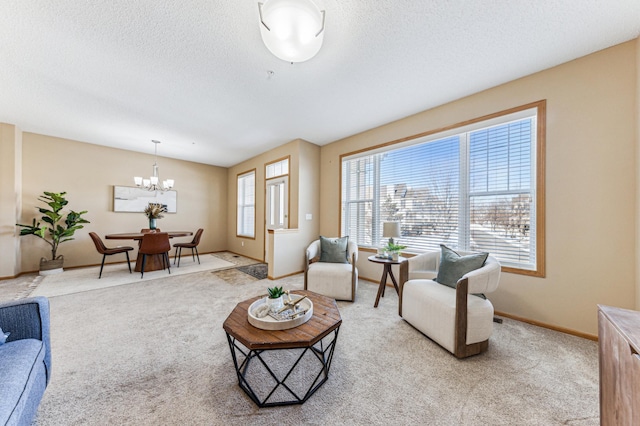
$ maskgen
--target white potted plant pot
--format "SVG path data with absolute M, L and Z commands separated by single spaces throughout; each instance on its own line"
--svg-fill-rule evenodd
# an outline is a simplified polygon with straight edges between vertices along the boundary
M 284 305 L 283 300 L 283 296 L 279 296 L 278 298 L 271 298 L 267 296 L 265 302 L 265 303 L 269 305 L 270 307 L 271 312 L 275 312 L 282 308 Z

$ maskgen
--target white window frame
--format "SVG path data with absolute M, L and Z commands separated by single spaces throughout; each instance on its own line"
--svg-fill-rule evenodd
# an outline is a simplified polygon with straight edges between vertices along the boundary
M 289 175 L 289 162 L 290 156 L 272 162 L 265 165 L 265 178 L 269 179 L 277 177 Z

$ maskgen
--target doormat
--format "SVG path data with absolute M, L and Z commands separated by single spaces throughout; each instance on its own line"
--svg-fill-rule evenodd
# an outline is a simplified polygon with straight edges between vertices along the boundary
M 236 269 L 242 272 L 252 276 L 260 280 L 267 278 L 268 272 L 268 264 L 254 264 L 250 265 L 238 267 Z

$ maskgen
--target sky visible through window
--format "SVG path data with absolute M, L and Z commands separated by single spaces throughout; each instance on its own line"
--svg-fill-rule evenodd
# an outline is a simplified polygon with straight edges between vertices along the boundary
M 531 185 L 531 138 L 532 120 L 528 119 L 470 133 L 470 184 L 471 192 L 486 191 L 529 189 Z M 413 187 L 425 186 L 424 174 L 416 171 L 427 168 L 437 172 L 444 169 L 449 170 L 457 168 L 460 160 L 459 135 L 392 151 L 382 154 L 381 169 L 381 185 L 393 185 L 401 182 Z M 453 177 L 453 184 L 458 185 L 459 174 Z

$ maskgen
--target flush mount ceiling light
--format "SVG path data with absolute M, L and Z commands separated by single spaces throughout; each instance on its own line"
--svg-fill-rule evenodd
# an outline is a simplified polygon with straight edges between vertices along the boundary
M 292 63 L 307 61 L 317 54 L 323 44 L 325 11 L 321 11 L 311 0 L 268 0 L 263 3 L 258 3 L 260 19 L 260 28 L 262 39 L 267 48 L 278 58 Z
M 141 177 L 134 177 L 134 181 L 137 186 L 142 187 L 150 191 L 165 191 L 171 189 L 174 185 L 174 180 L 170 179 L 164 180 L 160 186 L 159 183 L 158 171 L 157 158 L 157 147 L 161 142 L 156 140 L 152 140 L 155 146 L 155 156 L 153 168 L 153 175 L 148 179 L 144 179 Z

